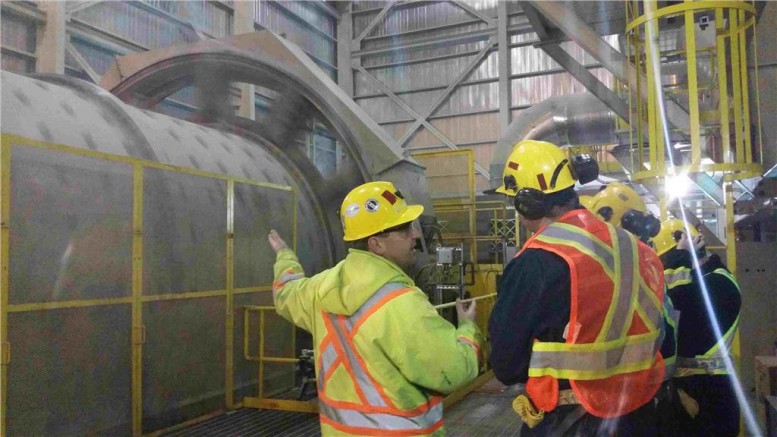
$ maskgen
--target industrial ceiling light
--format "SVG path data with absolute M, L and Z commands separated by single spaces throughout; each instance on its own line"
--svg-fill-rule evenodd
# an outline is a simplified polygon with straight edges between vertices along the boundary
M 685 195 L 689 190 L 691 182 L 687 175 L 683 173 L 675 175 L 667 175 L 665 179 L 665 190 L 667 197 L 671 199 L 675 198 L 679 198 Z

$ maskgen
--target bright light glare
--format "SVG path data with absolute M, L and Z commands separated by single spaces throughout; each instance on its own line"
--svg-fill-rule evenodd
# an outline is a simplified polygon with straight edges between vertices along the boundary
M 691 182 L 689 178 L 684 174 L 677 175 L 668 175 L 665 179 L 665 191 L 669 199 L 679 198 L 685 195 L 688 191 L 690 187 Z

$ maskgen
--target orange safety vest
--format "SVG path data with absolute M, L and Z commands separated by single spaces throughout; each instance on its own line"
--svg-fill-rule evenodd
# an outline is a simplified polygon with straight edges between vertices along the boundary
M 558 379 L 568 379 L 577 399 L 587 412 L 601 418 L 619 417 L 637 409 L 652 399 L 662 383 L 665 369 L 659 349 L 661 340 L 662 306 L 664 283 L 662 263 L 654 252 L 628 232 L 603 222 L 586 210 L 573 210 L 539 231 L 527 242 L 524 248 L 543 249 L 564 258 L 570 268 L 571 294 L 570 321 L 565 329 L 565 343 L 533 341 L 526 391 L 537 408 L 551 412 L 558 403 Z
M 351 316 L 338 315 L 322 312 L 327 333 L 319 348 L 318 358 L 319 362 L 318 387 L 320 420 L 340 431 L 356 435 L 407 436 L 430 434 L 443 426 L 443 411 L 442 396 L 431 396 L 427 402 L 411 410 L 400 410 L 385 393 L 382 388 L 369 373 L 366 365 L 352 341 L 353 337 L 368 317 L 390 300 L 413 289 L 398 283 L 388 283 L 382 287 L 372 296 Z M 327 382 L 338 366 L 343 365 L 353 381 L 360 403 L 339 401 L 331 399 L 326 395 Z

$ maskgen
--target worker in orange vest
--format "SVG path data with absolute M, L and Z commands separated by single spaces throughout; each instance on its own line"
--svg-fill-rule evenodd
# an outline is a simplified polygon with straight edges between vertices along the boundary
M 311 277 L 306 277 L 296 256 L 275 231 L 269 232 L 269 243 L 277 255 L 274 271 L 273 298 L 278 313 L 313 335 L 321 427 L 323 436 L 357 435 L 361 436 L 384 435 L 409 436 L 444 435 L 441 394 L 448 394 L 472 381 L 479 373 L 479 352 L 484 338 L 474 321 L 476 307 L 473 301 L 467 309 L 457 301 L 459 328 L 455 327 L 438 314 L 427 297 L 404 271 L 414 264 L 416 241 L 422 235 L 414 223 L 424 210 L 420 205 L 407 205 L 402 194 L 390 182 L 370 182 L 357 187 L 345 197 L 340 210 L 345 240 L 353 245 L 347 257 L 334 267 Z
M 588 156 L 568 156 L 552 143 L 527 140 L 518 143 L 506 162 L 502 185 L 497 191 L 514 197 L 514 204 L 523 224 L 534 234 L 506 268 L 499 285 L 497 301 L 488 324 L 492 345 L 491 364 L 498 379 L 505 384 L 526 383 L 525 393 L 515 399 L 512 405 L 523 421 L 522 435 L 591 435 L 656 436 L 657 430 L 654 397 L 662 383 L 665 366 L 659 350 L 661 342 L 662 304 L 664 284 L 660 260 L 651 249 L 628 232 L 605 223 L 580 205 L 574 187 L 576 180 L 585 183 L 598 177 L 598 165 Z

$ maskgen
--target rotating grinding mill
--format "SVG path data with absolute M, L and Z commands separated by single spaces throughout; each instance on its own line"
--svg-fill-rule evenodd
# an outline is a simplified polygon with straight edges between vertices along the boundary
M 272 227 L 294 242 L 306 271 L 315 272 L 330 266 L 344 254 L 337 210 L 344 193 L 366 180 L 382 179 L 394 182 L 414 201 L 432 212 L 422 168 L 391 145 L 393 141 L 300 50 L 267 31 L 223 39 L 121 57 L 103 77 L 102 88 L 73 78 L 52 75 L 28 77 L 2 72 L 2 242 L 2 404 L 4 435 L 43 435 L 55 433 L 124 435 L 151 432 L 235 406 L 256 387 L 256 365 L 243 359 L 242 306 L 270 304 L 273 256 L 265 237 Z M 324 125 L 343 151 L 333 171 L 325 175 L 316 168 L 297 141 L 313 120 Z M 265 114 L 253 120 L 234 115 L 229 92 L 237 82 L 260 87 L 273 97 Z M 199 97 L 193 123 L 153 112 L 164 99 L 188 87 Z M 294 336 L 277 321 L 268 321 L 271 353 L 293 355 Z M 278 389 L 289 382 L 288 370 L 268 369 L 266 383 Z

